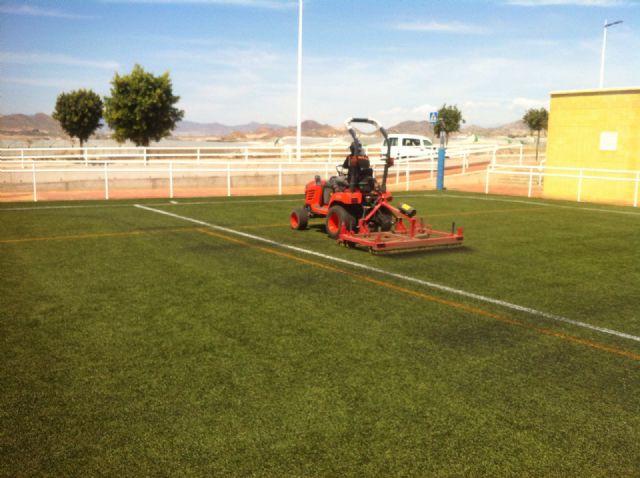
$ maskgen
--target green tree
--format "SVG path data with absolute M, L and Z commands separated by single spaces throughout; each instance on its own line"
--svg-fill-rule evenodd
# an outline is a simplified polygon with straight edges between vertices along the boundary
M 81 89 L 65 93 L 61 93 L 57 98 L 55 108 L 52 117 L 59 122 L 62 128 L 69 136 L 79 138 L 81 148 L 87 139 L 101 126 L 100 121 L 103 110 L 103 103 L 99 95 L 90 90 Z
M 462 113 L 456 105 L 448 106 L 445 103 L 438 111 L 438 121 L 434 126 L 434 132 L 436 136 L 439 136 L 441 131 L 445 131 L 445 142 L 448 143 L 450 133 L 460 131 L 461 125 L 466 122 L 462 117 Z
M 536 144 L 536 162 L 538 162 L 539 151 L 540 135 L 542 130 L 547 130 L 548 126 L 548 112 L 544 107 L 539 109 L 529 109 L 525 114 L 522 119 L 531 131 L 537 131 Z
M 157 76 L 147 72 L 139 65 L 135 65 L 130 75 L 120 75 L 116 73 L 112 81 L 111 96 L 105 99 L 105 118 L 108 124 L 113 131 L 113 136 L 119 143 L 129 139 L 139 146 L 148 146 L 151 139 L 157 141 L 167 136 L 175 127 L 176 123 L 183 118 L 185 112 L 173 106 L 181 99 L 173 94 L 171 81 L 168 73 Z

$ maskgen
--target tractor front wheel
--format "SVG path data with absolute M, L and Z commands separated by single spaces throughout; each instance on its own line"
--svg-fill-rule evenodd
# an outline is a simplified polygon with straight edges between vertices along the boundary
M 336 239 L 339 235 L 343 225 L 350 231 L 355 228 L 355 219 L 344 207 L 337 205 L 331 207 L 328 211 L 326 221 L 326 231 L 329 237 Z
M 297 230 L 303 230 L 307 228 L 309 216 L 308 211 L 304 208 L 297 208 L 292 211 L 290 218 L 290 224 L 292 229 Z

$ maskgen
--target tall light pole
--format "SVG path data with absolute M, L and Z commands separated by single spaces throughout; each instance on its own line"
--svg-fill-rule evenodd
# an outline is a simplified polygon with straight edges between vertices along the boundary
M 607 33 L 607 29 L 612 26 L 623 23 L 623 21 L 617 21 L 609 23 L 605 20 L 603 31 L 603 41 L 601 59 L 600 75 L 599 88 L 603 88 L 604 78 L 605 56 L 606 47 Z
M 302 30 L 303 8 L 303 0 L 299 0 L 299 12 L 298 35 L 298 45 L 297 68 L 297 122 L 296 145 L 296 158 L 298 162 L 301 158 L 301 119 L 302 79 Z

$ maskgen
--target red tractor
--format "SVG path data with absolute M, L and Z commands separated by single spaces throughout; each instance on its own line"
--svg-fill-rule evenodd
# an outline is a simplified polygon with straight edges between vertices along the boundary
M 380 131 L 384 138 L 388 138 L 386 130 L 375 120 L 363 118 L 353 118 L 346 121 L 345 125 L 353 140 L 350 147 L 350 152 L 342 166 L 336 167 L 338 174 L 325 181 L 317 176 L 305 186 L 305 206 L 294 209 L 290 216 L 291 228 L 297 230 L 307 229 L 309 218 L 325 217 L 327 235 L 348 247 L 362 246 L 374 252 L 427 248 L 441 246 L 460 246 L 464 240 L 462 227 L 455 231 L 455 224 L 450 233 L 434 230 L 422 220 L 415 217 L 417 211 L 404 203 L 398 208 L 391 206 L 392 196 L 386 189 L 388 171 L 394 162 L 390 155 L 390 142 L 388 141 L 383 175 L 381 183 L 376 180 L 370 161 L 363 148 L 351 123 L 364 123 L 373 125 Z

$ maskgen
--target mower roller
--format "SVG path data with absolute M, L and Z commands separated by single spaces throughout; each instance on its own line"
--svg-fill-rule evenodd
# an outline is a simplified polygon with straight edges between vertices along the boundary
M 457 246 L 462 244 L 464 237 L 462 228 L 456 229 L 454 223 L 450 232 L 437 231 L 416 216 L 416 210 L 404 203 L 398 208 L 391 205 L 392 194 L 386 191 L 386 185 L 389 168 L 395 164 L 390 154 L 390 142 L 388 141 L 383 175 L 381 184 L 376 180 L 368 158 L 356 134 L 353 123 L 363 123 L 375 126 L 387 141 L 388 137 L 386 130 L 374 119 L 360 118 L 350 118 L 344 124 L 353 140 L 350 147 L 350 153 L 342 165 L 336 167 L 338 175 L 325 180 L 317 176 L 305 186 L 305 206 L 294 209 L 290 216 L 291 229 L 300 230 L 307 229 L 309 218 L 322 217 L 326 218 L 326 231 L 329 237 L 336 239 L 338 243 L 350 247 L 363 247 L 374 253 Z

